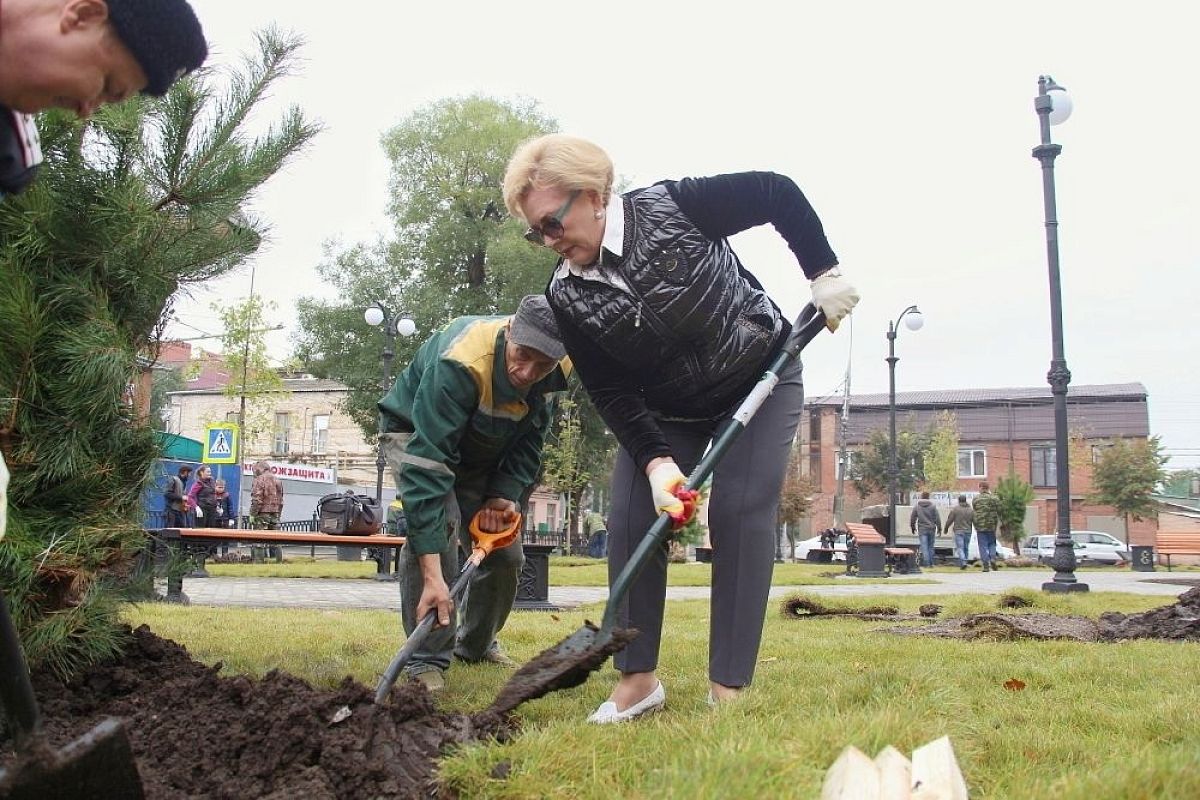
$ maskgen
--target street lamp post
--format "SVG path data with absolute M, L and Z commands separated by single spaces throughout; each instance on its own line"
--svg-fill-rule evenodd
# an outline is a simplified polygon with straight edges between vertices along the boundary
M 889 413 L 890 441 L 889 460 L 887 471 L 889 498 L 888 546 L 895 546 L 897 533 L 896 514 L 899 469 L 898 462 L 896 420 L 896 395 L 895 366 L 899 359 L 895 354 L 895 342 L 901 320 L 905 320 L 906 327 L 914 332 L 923 326 L 923 316 L 916 305 L 911 305 L 902 312 L 897 319 L 889 323 L 889 329 L 887 335 L 889 346 L 889 355 L 886 360 L 889 365 Z
M 407 312 L 393 315 L 381 301 L 375 301 L 364 310 L 364 319 L 369 325 L 379 327 L 386 338 L 381 356 L 382 368 L 382 390 L 385 394 L 391 387 L 391 363 L 394 357 L 395 336 L 400 335 L 408 338 L 416 333 L 416 324 Z M 386 461 L 383 451 L 381 436 L 383 432 L 383 416 L 379 413 L 377 431 L 380 436 L 377 446 L 376 468 L 377 466 L 376 499 L 382 511 L 382 490 L 384 471 L 386 467 Z
M 1071 113 L 1072 105 L 1069 95 L 1046 74 L 1038 79 L 1039 92 L 1035 100 L 1035 110 L 1039 118 L 1041 142 L 1031 153 L 1041 163 L 1051 307 L 1052 357 L 1048 378 L 1053 397 L 1055 432 L 1055 460 L 1057 503 L 1057 534 L 1051 564 L 1056 571 L 1053 580 L 1042 584 L 1043 591 L 1055 593 L 1089 591 L 1087 584 L 1079 583 L 1075 576 L 1076 559 L 1071 535 L 1068 443 L 1067 392 L 1071 376 L 1065 358 L 1064 347 L 1054 171 L 1055 160 L 1062 148 L 1050 140 L 1050 126 L 1064 122 Z

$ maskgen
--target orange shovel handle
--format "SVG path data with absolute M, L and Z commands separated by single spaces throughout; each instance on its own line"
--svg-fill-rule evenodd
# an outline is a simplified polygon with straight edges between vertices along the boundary
M 478 554 L 477 563 L 493 551 L 507 546 L 515 542 L 520 532 L 523 516 L 519 513 L 514 513 L 509 526 L 502 531 L 494 532 L 483 531 L 479 526 L 480 511 L 473 516 L 469 525 L 469 529 L 473 543 L 472 559 Z

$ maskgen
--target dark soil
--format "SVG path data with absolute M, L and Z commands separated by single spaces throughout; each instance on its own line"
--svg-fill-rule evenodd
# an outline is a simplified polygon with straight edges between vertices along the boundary
M 347 677 L 335 690 L 316 689 L 294 676 L 274 670 L 261 679 L 219 676 L 220 664 L 210 668 L 193 660 L 180 644 L 159 638 L 145 626 L 131 632 L 132 642 L 122 660 L 91 668 L 78 679 L 66 684 L 45 676 L 35 676 L 34 685 L 49 743 L 58 748 L 82 735 L 107 716 L 120 718 L 125 726 L 148 798 L 257 798 L 323 800 L 338 798 L 421 798 L 450 796 L 434 783 L 436 760 L 457 744 L 510 737 L 516 730 L 509 712 L 522 702 L 582 681 L 630 638 L 622 631 L 605 650 L 579 656 L 566 682 L 549 679 L 544 671 L 524 669 L 515 674 L 492 707 L 476 715 L 440 712 L 422 684 L 410 681 L 394 688 L 385 706 L 373 704 L 373 690 Z M 16 760 L 9 735 L 0 736 L 0 766 L 13 767 Z
M 1186 641 L 1200 641 L 1200 586 L 1183 594 L 1176 603 L 1141 613 L 1129 615 L 1116 612 L 1104 612 L 1097 620 L 1081 617 L 1044 614 L 1003 614 L 995 613 L 977 614 L 924 627 L 898 627 L 887 630 L 892 633 L 911 635 L 928 635 L 952 638 L 994 640 L 1039 639 L 1065 639 L 1089 642 L 1112 642 L 1135 639 L 1152 639 Z

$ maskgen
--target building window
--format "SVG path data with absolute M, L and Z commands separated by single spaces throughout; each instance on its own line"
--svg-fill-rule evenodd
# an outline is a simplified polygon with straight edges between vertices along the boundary
M 986 451 L 982 449 L 965 448 L 957 451 L 957 478 L 987 478 L 986 457 Z
M 1033 487 L 1057 487 L 1056 464 L 1056 448 L 1052 446 L 1036 446 L 1030 448 L 1031 476 L 1030 481 Z
M 329 415 L 316 415 L 313 417 L 312 434 L 312 453 L 320 455 L 327 453 L 329 428 Z
M 863 455 L 862 451 L 852 450 L 845 451 L 845 460 L 842 459 L 842 453 L 838 452 L 836 479 L 852 480 L 860 473 Z
M 229 411 L 231 412 L 226 412 L 224 421 L 228 424 L 232 424 L 236 425 L 239 421 L 239 412 L 233 411 Z
M 1098 464 L 1106 451 L 1113 446 L 1112 443 L 1106 443 L 1104 444 L 1096 444 L 1091 446 L 1092 462 L 1094 464 Z
M 546 520 L 547 528 L 551 531 L 558 531 L 557 518 L 557 503 L 547 503 L 546 508 Z
M 289 453 L 290 431 L 290 423 L 291 417 L 290 413 L 284 412 L 276 412 L 274 421 L 272 453 L 278 455 L 286 455 Z

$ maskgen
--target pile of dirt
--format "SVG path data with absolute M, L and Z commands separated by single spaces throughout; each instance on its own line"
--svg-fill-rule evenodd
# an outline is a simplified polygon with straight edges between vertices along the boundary
M 513 724 L 506 714 L 492 712 L 474 716 L 439 712 L 422 684 L 409 682 L 394 688 L 388 706 L 374 705 L 372 690 L 347 678 L 335 690 L 320 690 L 295 677 L 275 670 L 260 680 L 219 676 L 220 664 L 210 668 L 193 660 L 182 646 L 156 636 L 145 625 L 132 632 L 132 643 L 122 660 L 90 669 L 78 679 L 66 684 L 40 675 L 33 680 L 49 740 L 57 748 L 83 734 L 105 717 L 120 717 L 124 722 L 148 798 L 302 798 L 320 800 L 339 798 L 417 798 L 437 795 L 433 780 L 436 759 L 456 744 L 510 736 Z M 0 743 L 0 764 L 10 768 L 16 760 L 7 735 Z
M 192 659 L 183 646 L 159 637 L 144 626 L 129 632 L 131 643 L 120 660 L 91 668 L 68 684 L 40 675 L 33 682 L 49 744 L 58 749 L 82 735 L 106 717 L 119 718 L 124 724 L 148 800 L 188 798 L 244 798 L 326 800 L 346 798 L 423 798 L 448 796 L 434 781 L 436 761 L 455 745 L 482 740 L 506 740 L 516 732 L 511 712 L 524 702 L 579 684 L 636 635 L 636 631 L 617 628 L 604 644 L 569 653 L 561 645 L 547 649 L 511 676 L 490 707 L 474 715 L 439 712 L 423 684 L 411 680 L 394 687 L 385 705 L 375 705 L 373 690 L 347 677 L 335 690 L 320 690 L 287 673 L 272 671 L 260 680 L 220 676 L 221 663 L 210 668 Z M 12 768 L 18 760 L 7 732 L 0 739 L 0 767 Z M 33 756 L 48 763 L 47 752 Z
M 927 635 L 948 638 L 995 640 L 1036 639 L 1064 639 L 1088 642 L 1111 642 L 1134 639 L 1151 639 L 1185 641 L 1200 641 L 1200 586 L 1183 594 L 1176 603 L 1141 613 L 1129 615 L 1116 612 L 1105 612 L 1096 620 L 1075 616 L 1061 616 L 1046 614 L 1025 614 L 1015 615 L 991 613 L 977 614 L 924 627 L 903 626 L 887 629 L 887 632 L 905 635 Z

